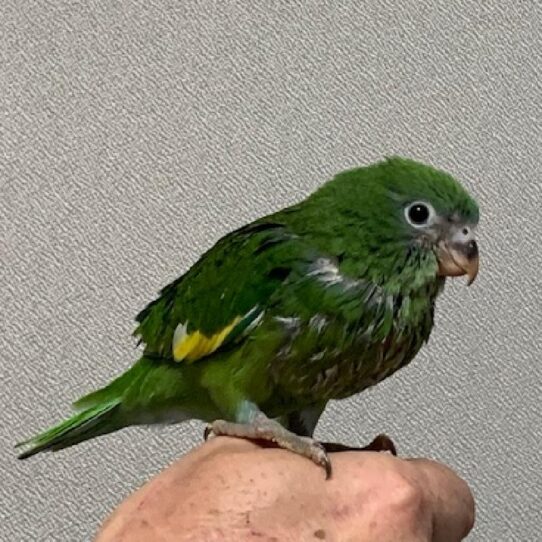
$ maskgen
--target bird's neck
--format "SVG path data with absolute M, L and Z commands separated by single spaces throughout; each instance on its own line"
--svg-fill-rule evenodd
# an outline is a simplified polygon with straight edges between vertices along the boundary
M 306 239 L 311 246 L 316 247 L 324 254 L 330 256 L 337 262 L 340 272 L 350 278 L 372 283 L 388 295 L 400 298 L 424 298 L 433 302 L 445 283 L 438 276 L 438 264 L 436 256 L 432 250 L 419 244 L 410 237 L 404 235 L 394 227 L 382 228 L 370 222 L 361 220 L 358 216 L 339 211 L 333 201 L 329 201 L 327 206 L 317 199 L 311 199 L 303 204 L 286 209 L 275 215 L 295 233 Z
M 394 246 L 387 244 L 387 252 L 366 253 L 361 258 L 358 254 L 350 258 L 346 255 L 341 264 L 341 269 L 347 275 L 354 276 L 377 286 L 382 293 L 383 302 L 389 307 L 393 307 L 393 319 L 398 329 L 406 329 L 417 328 L 423 339 L 427 341 L 433 325 L 434 307 L 436 299 L 444 287 L 445 279 L 437 274 L 438 264 L 433 253 L 417 246 L 406 247 Z

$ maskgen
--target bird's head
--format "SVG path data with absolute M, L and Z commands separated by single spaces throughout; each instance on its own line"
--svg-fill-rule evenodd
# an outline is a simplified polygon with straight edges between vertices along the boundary
M 449 174 L 412 160 L 393 157 L 369 167 L 354 170 L 338 175 L 330 187 L 336 201 L 340 201 L 338 212 L 348 220 L 348 226 L 353 235 L 350 239 L 361 239 L 360 246 L 368 247 L 363 259 L 368 261 L 368 275 L 387 281 L 401 273 L 404 280 L 419 280 L 422 273 L 425 278 L 467 275 L 469 285 L 474 281 L 478 272 L 479 260 L 475 231 L 479 216 L 477 204 L 462 186 Z
M 476 279 L 479 266 L 479 256 L 475 233 L 479 217 L 478 205 L 461 185 L 450 175 L 426 165 L 411 160 L 392 158 L 383 163 L 384 176 L 383 183 L 390 200 L 390 209 L 397 219 L 396 223 L 408 242 L 417 244 L 435 254 L 438 264 L 438 275 L 443 276 L 467 276 L 469 286 Z

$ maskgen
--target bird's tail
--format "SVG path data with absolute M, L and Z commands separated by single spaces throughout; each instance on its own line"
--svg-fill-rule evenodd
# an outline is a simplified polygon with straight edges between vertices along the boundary
M 92 406 L 74 415 L 70 418 L 26 441 L 20 442 L 15 447 L 28 446 L 29 448 L 18 456 L 19 459 L 25 459 L 42 451 L 48 450 L 55 451 L 74 445 L 91 438 L 114 431 L 119 428 L 117 416 L 121 401 L 118 397 Z
M 182 410 L 182 406 L 190 396 L 193 379 L 189 378 L 187 370 L 181 372 L 177 366 L 164 360 L 143 356 L 138 362 L 106 386 L 82 397 L 73 404 L 78 412 L 70 418 L 28 440 L 15 445 L 28 447 L 18 458 L 24 459 L 46 450 L 56 451 L 95 437 L 112 432 L 130 425 L 154 423 L 172 423 L 193 417 Z

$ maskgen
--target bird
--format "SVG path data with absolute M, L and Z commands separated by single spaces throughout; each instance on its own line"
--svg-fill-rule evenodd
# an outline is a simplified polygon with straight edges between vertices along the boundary
M 17 445 L 26 447 L 18 458 L 24 459 L 46 450 L 56 451 L 132 425 L 168 424 L 196 418 L 207 423 L 207 437 L 222 435 L 264 441 L 306 457 L 332 474 L 327 448 L 313 436 L 317 423 L 329 400 L 344 399 L 372 387 L 410 363 L 429 338 L 434 322 L 435 303 L 448 277 L 466 276 L 470 285 L 475 280 L 480 265 L 476 233 L 479 216 L 478 204 L 451 174 L 411 159 L 394 156 L 337 174 L 302 201 L 254 221 L 222 237 L 186 273 L 163 288 L 158 297 L 137 315 L 134 335 L 142 346 L 142 356 L 125 372 L 105 386 L 84 396 L 73 404 L 76 411 L 69 419 Z

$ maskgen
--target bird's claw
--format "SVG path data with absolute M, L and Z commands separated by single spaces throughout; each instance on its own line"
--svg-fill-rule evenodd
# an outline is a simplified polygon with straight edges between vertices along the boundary
M 331 478 L 332 470 L 331 461 L 327 452 L 322 444 L 316 441 L 313 441 L 312 446 L 314 453 L 312 460 L 319 465 L 324 468 L 326 476 L 326 480 Z
M 258 440 L 264 442 L 273 443 L 278 447 L 292 451 L 309 459 L 314 463 L 324 468 L 326 475 L 326 479 L 330 479 L 332 472 L 331 462 L 327 450 L 323 444 L 309 437 L 300 436 L 292 433 L 276 423 L 269 420 L 264 420 L 258 424 L 241 424 L 229 422 L 222 420 L 216 420 L 206 426 L 204 432 L 204 437 L 205 441 L 216 436 L 223 435 Z
M 207 424 L 204 430 L 203 436 L 204 440 L 204 441 L 208 441 L 209 439 L 214 437 L 214 434 L 212 424 Z

